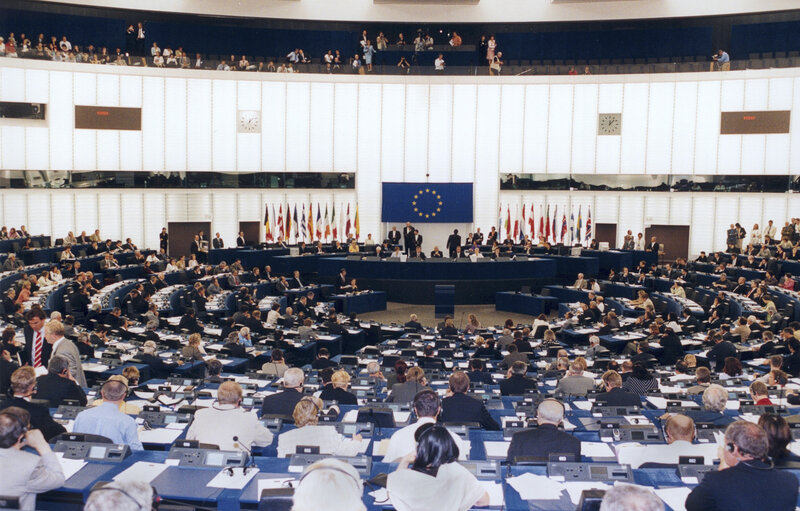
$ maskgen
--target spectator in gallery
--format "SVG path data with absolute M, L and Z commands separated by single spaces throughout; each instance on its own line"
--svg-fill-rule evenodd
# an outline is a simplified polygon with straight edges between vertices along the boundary
M 438 71 L 444 71 L 445 67 L 445 62 L 443 56 L 444 55 L 440 53 L 434 62 L 435 70 Z
M 730 59 L 729 54 L 721 49 L 719 49 L 716 54 L 712 56 L 712 60 L 710 68 L 711 71 L 730 71 Z
M 405 57 L 406 56 L 401 56 L 399 61 L 397 65 L 401 70 L 405 70 L 406 74 L 410 73 L 410 69 L 411 65 Z
M 154 66 L 159 67 L 164 67 L 164 60 L 163 56 L 159 53 L 160 54 L 156 54 L 153 58 L 153 62 Z
M 405 41 L 403 33 L 399 33 L 398 36 L 398 38 L 395 44 L 398 46 L 403 46 L 407 44 L 406 39 Z
M 502 58 L 503 52 L 497 52 L 493 57 L 490 63 L 490 75 L 500 75 L 503 63 Z
M 352 63 L 352 67 L 355 72 L 363 72 L 362 69 L 362 64 L 360 58 L 358 54 L 355 54 Z
M 433 49 L 434 45 L 434 41 L 433 37 L 429 34 L 426 34 L 424 38 L 424 45 L 426 50 L 430 50 Z
M 586 75 L 591 75 L 592 73 L 590 68 L 587 64 L 587 66 L 585 66 L 583 74 Z
M 152 57 L 154 57 L 157 55 L 161 55 L 162 51 L 158 45 L 157 42 L 154 42 L 152 47 L 151 48 L 150 52 Z
M 492 62 L 495 55 L 497 43 L 495 39 L 494 35 L 491 35 L 486 43 L 486 60 L 490 63 Z
M 367 72 L 372 72 L 372 62 L 373 56 L 376 52 L 370 40 L 367 40 L 363 50 L 364 57 L 364 61 L 367 67 Z
M 578 75 L 578 73 L 574 66 L 570 66 L 568 71 L 568 75 Z
M 458 35 L 456 31 L 453 31 L 452 34 L 451 38 L 449 42 L 452 47 L 457 47 L 462 45 L 462 38 Z
M 332 69 L 333 59 L 334 59 L 333 54 L 331 50 L 328 50 L 326 54 L 324 55 L 323 60 L 325 64 L 327 73 L 330 73 Z
M 335 50 L 334 55 L 333 65 L 333 69 L 336 70 L 341 68 L 342 60 L 343 60 L 341 54 L 339 50 Z
M 388 43 L 388 37 L 387 39 L 383 32 L 380 32 L 376 39 L 376 46 L 378 51 L 383 51 L 387 49 Z

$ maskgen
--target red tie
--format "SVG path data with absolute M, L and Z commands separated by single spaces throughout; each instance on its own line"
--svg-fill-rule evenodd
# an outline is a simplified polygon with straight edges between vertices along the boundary
M 41 332 L 36 332 L 34 339 L 34 346 L 33 367 L 37 368 L 42 366 L 41 356 L 42 354 L 42 343 Z

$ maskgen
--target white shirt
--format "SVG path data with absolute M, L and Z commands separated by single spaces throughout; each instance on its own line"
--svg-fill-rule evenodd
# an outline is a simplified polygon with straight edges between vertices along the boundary
M 250 412 L 230 404 L 219 404 L 215 403 L 212 407 L 199 409 L 195 414 L 194 420 L 189 428 L 186 436 L 187 440 L 197 440 L 201 443 L 217 444 L 221 450 L 241 451 L 239 444 L 249 450 L 252 445 L 261 446 L 271 445 L 273 438 L 273 434 L 260 423 L 255 412 Z M 238 436 L 238 442 L 233 442 L 233 436 Z
M 638 250 L 644 250 L 645 248 L 645 241 L 644 237 L 640 237 L 642 238 L 637 238 L 635 242 L 635 249 Z
M 643 445 L 636 443 L 621 444 L 617 446 L 617 457 L 620 464 L 630 464 L 632 469 L 636 469 L 645 463 L 677 464 L 680 456 L 704 456 L 704 464 L 711 464 L 713 460 L 718 458 L 716 443 L 694 444 L 681 439 L 670 444 L 657 444 Z
M 274 325 L 280 317 L 280 313 L 275 310 L 271 310 L 267 313 L 266 322 L 269 325 Z
M 416 452 L 417 444 L 415 438 L 415 434 L 418 428 L 425 424 L 435 424 L 436 419 L 432 417 L 422 417 L 416 422 L 400 429 L 393 434 L 383 458 L 383 462 L 393 462 L 398 460 L 409 453 Z M 457 435 L 450 431 L 452 437 L 459 449 L 459 459 L 466 460 L 469 453 L 470 446 L 466 443 Z
M 445 62 L 443 58 L 437 58 L 435 61 L 435 70 L 443 70 L 445 65 Z
M 411 469 L 400 469 L 388 475 L 387 488 L 392 504 L 397 511 L 412 511 L 425 510 L 448 511 L 467 511 L 484 495 L 485 491 L 483 487 L 472 473 L 458 463 L 448 463 L 440 466 L 437 475 L 433 477 Z
M 277 451 L 279 459 L 295 453 L 297 445 L 319 446 L 321 453 L 342 456 L 356 456 L 359 452 L 361 444 L 345 437 L 337 432 L 334 426 L 328 425 L 308 425 L 303 427 L 287 431 L 279 435 Z

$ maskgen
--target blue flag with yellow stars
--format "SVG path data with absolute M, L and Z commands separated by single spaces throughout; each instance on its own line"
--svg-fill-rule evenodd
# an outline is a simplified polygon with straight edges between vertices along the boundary
M 449 222 L 468 223 L 473 222 L 473 183 L 395 183 L 383 182 L 382 187 L 382 222 L 449 223 Z

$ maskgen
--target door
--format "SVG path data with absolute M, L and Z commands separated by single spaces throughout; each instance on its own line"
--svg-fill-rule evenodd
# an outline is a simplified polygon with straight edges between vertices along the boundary
M 259 244 L 261 224 L 259 221 L 239 221 L 239 231 L 244 233 L 245 243 L 248 246 L 255 246 Z
M 652 225 L 645 229 L 645 237 L 648 244 L 652 236 L 656 236 L 657 240 L 661 245 L 660 251 L 663 251 L 663 261 L 673 261 L 678 257 L 688 257 L 688 250 L 690 231 L 690 226 L 686 225 Z
M 169 251 L 170 257 L 178 258 L 182 256 L 190 257 L 190 245 L 195 235 L 202 231 L 204 232 L 204 239 L 210 243 L 211 236 L 210 233 L 210 222 L 168 222 L 169 246 Z
M 616 248 L 617 232 L 617 224 L 603 223 L 596 223 L 594 227 L 594 234 L 598 243 L 603 242 L 608 242 L 610 250 Z

